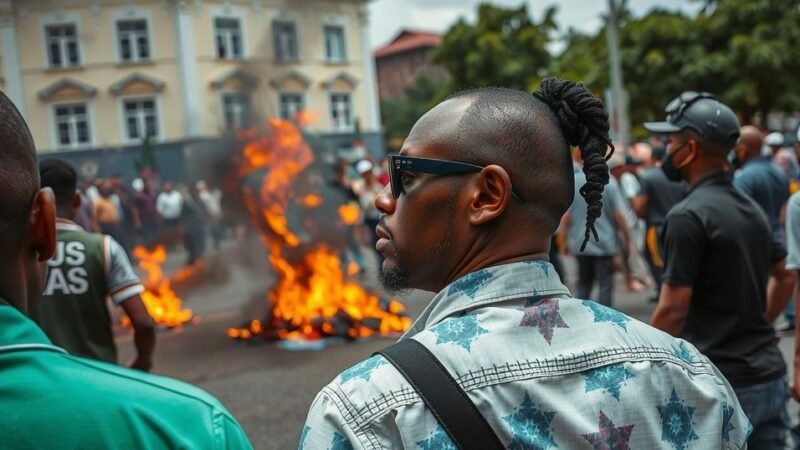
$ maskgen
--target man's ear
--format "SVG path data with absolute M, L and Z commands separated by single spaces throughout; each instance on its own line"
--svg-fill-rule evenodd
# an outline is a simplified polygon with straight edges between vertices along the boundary
M 39 190 L 35 196 L 28 220 L 27 234 L 32 250 L 36 251 L 38 261 L 44 261 L 48 260 L 54 256 L 56 245 L 55 216 L 55 199 L 53 191 L 49 187 Z
M 472 197 L 470 207 L 470 222 L 474 225 L 480 225 L 488 222 L 500 216 L 504 212 L 511 197 L 511 181 L 507 172 L 501 167 L 497 165 L 488 165 L 482 169 L 475 181 L 476 185 Z
M 76 191 L 75 197 L 73 201 L 73 206 L 75 210 L 78 210 L 80 207 L 82 203 L 82 198 Z

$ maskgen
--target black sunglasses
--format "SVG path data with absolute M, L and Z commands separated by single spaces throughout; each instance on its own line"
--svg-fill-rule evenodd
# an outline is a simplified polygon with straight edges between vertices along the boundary
M 673 100 L 666 106 L 665 110 L 668 114 L 667 121 L 673 123 L 677 122 L 689 106 L 698 100 L 707 98 L 710 99 L 717 99 L 713 94 L 706 92 L 685 91 Z
M 405 192 L 402 180 L 402 173 L 407 172 L 420 173 L 436 175 L 447 175 L 468 173 L 481 171 L 485 166 L 482 166 L 461 162 L 400 155 L 388 155 L 390 184 L 392 195 L 396 199 Z M 519 202 L 523 203 L 522 197 L 515 192 L 512 185 L 511 195 Z

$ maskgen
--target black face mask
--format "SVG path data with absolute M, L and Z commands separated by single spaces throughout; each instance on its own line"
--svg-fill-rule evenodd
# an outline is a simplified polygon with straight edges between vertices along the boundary
M 668 180 L 675 182 L 679 182 L 683 181 L 681 170 L 675 166 L 673 161 L 673 157 L 677 151 L 671 154 L 667 153 L 663 159 L 661 169 L 664 173 Z

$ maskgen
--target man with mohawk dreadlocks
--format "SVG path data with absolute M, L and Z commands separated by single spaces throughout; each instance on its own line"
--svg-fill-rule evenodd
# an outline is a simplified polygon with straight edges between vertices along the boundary
M 383 215 L 377 228 L 377 248 L 384 256 L 381 279 L 387 290 L 422 289 L 438 292 L 408 332 L 396 344 L 344 371 L 317 395 L 300 438 L 300 448 L 542 449 L 553 448 L 743 448 L 750 426 L 730 385 L 711 363 L 690 344 L 597 303 L 573 298 L 547 260 L 550 238 L 575 197 L 570 145 L 580 148 L 587 182 L 579 192 L 587 203 L 584 242 L 597 235 L 593 225 L 602 212 L 603 189 L 607 182 L 608 117 L 601 103 L 582 84 L 547 78 L 533 95 L 505 88 L 480 88 L 457 93 L 430 110 L 415 124 L 398 155 L 390 155 L 390 184 L 377 196 L 376 205 Z

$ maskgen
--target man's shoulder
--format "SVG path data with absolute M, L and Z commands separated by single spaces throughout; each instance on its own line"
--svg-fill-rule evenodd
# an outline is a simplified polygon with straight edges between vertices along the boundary
M 579 373 L 599 365 L 651 359 L 679 365 L 704 364 L 700 354 L 691 345 L 613 309 L 592 301 L 569 298 L 544 298 L 539 300 L 523 299 L 516 308 L 488 308 L 445 319 L 432 327 L 418 333 L 412 338 L 424 345 L 455 377 L 456 381 L 473 389 L 527 379 L 555 378 L 572 373 Z M 324 389 L 347 409 L 347 402 L 357 411 L 377 401 L 388 407 L 391 403 L 414 402 L 413 388 L 384 356 L 376 355 L 362 361 L 342 372 Z
M 114 442 L 134 448 L 173 448 L 183 446 L 194 448 L 219 448 L 221 444 L 233 448 L 249 448 L 245 435 L 234 418 L 217 399 L 200 389 L 176 380 L 136 371 L 110 364 L 45 350 L 27 351 L 27 363 L 4 367 L 0 389 L 12 384 L 20 396 L 0 400 L 0 407 L 21 412 L 15 430 L 0 428 L 12 442 L 29 442 L 31 435 L 44 419 L 49 421 L 47 428 L 35 440 L 44 448 L 57 448 L 61 445 L 66 448 L 122 448 Z M 46 411 L 33 406 L 47 404 Z
M 112 395 L 106 399 L 112 403 L 124 403 L 130 400 L 131 395 L 141 396 L 144 401 L 141 406 L 149 406 L 156 410 L 168 404 L 173 405 L 180 404 L 197 408 L 210 410 L 218 410 L 227 413 L 224 407 L 217 399 L 201 389 L 184 382 L 170 378 L 142 372 L 103 362 L 78 357 L 63 355 L 61 363 L 55 366 L 66 374 L 76 371 L 86 374 L 80 379 L 71 379 L 65 380 L 67 387 L 71 385 L 82 390 L 87 394 L 94 393 L 100 395 L 111 393 L 125 393 L 125 395 Z

